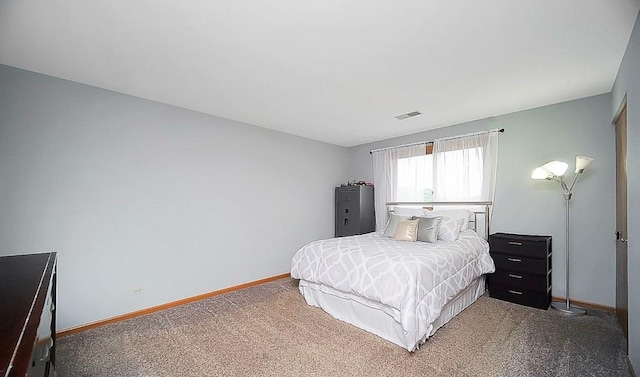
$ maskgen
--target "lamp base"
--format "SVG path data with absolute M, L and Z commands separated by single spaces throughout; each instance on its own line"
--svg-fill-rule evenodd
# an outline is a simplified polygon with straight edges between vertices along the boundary
M 572 306 L 569 305 L 565 302 L 556 301 L 551 304 L 551 307 L 564 315 L 569 316 L 579 316 L 586 315 L 587 313 L 586 309 L 581 308 Z

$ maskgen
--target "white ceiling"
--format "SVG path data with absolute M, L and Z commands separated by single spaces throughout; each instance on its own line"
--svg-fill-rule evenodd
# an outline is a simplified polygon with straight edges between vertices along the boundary
M 350 146 L 583 97 L 610 92 L 640 6 L 638 0 L 455 0 L 313 0 L 55 0 L 4 0 L 0 2 L 0 63 L 342 146 Z M 417 110 L 424 115 L 398 122 L 393 116 Z

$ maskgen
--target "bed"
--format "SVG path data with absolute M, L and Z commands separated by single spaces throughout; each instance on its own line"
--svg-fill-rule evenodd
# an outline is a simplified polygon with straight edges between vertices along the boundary
M 485 239 L 488 232 L 489 215 L 488 203 L 483 211 L 449 210 L 427 211 L 422 208 L 406 209 L 396 206 L 385 230 L 362 235 L 315 241 L 303 246 L 292 258 L 291 276 L 299 280 L 299 289 L 308 304 L 319 307 L 334 317 L 377 335 L 413 352 L 442 326 L 485 293 L 485 275 L 496 270 L 489 254 L 489 246 Z M 396 237 L 406 225 L 422 224 L 423 220 L 427 224 L 437 224 L 436 229 L 430 228 L 429 240 L 406 240 Z M 478 235 L 478 214 L 484 214 L 483 236 Z M 453 235 L 446 233 L 453 230 Z

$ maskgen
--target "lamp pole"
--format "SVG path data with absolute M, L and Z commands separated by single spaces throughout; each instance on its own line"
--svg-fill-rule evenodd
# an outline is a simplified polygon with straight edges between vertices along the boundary
M 570 309 L 569 286 L 570 288 L 569 270 L 570 254 L 569 256 L 570 246 L 570 196 L 565 198 L 566 206 L 566 234 L 565 267 L 566 293 L 566 305 L 565 309 Z

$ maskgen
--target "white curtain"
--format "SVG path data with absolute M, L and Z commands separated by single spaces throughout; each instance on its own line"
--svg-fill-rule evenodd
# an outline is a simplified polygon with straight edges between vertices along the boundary
M 412 157 L 425 154 L 426 143 L 416 145 L 372 151 L 373 165 L 373 171 L 375 202 L 376 230 L 383 230 L 387 224 L 388 214 L 387 202 L 397 201 L 397 195 L 396 190 L 398 178 L 397 163 L 399 159 Z
M 434 141 L 433 156 L 434 186 L 434 201 L 493 201 L 495 194 L 498 148 L 498 131 L 490 131 L 481 133 L 446 139 L 439 139 Z

